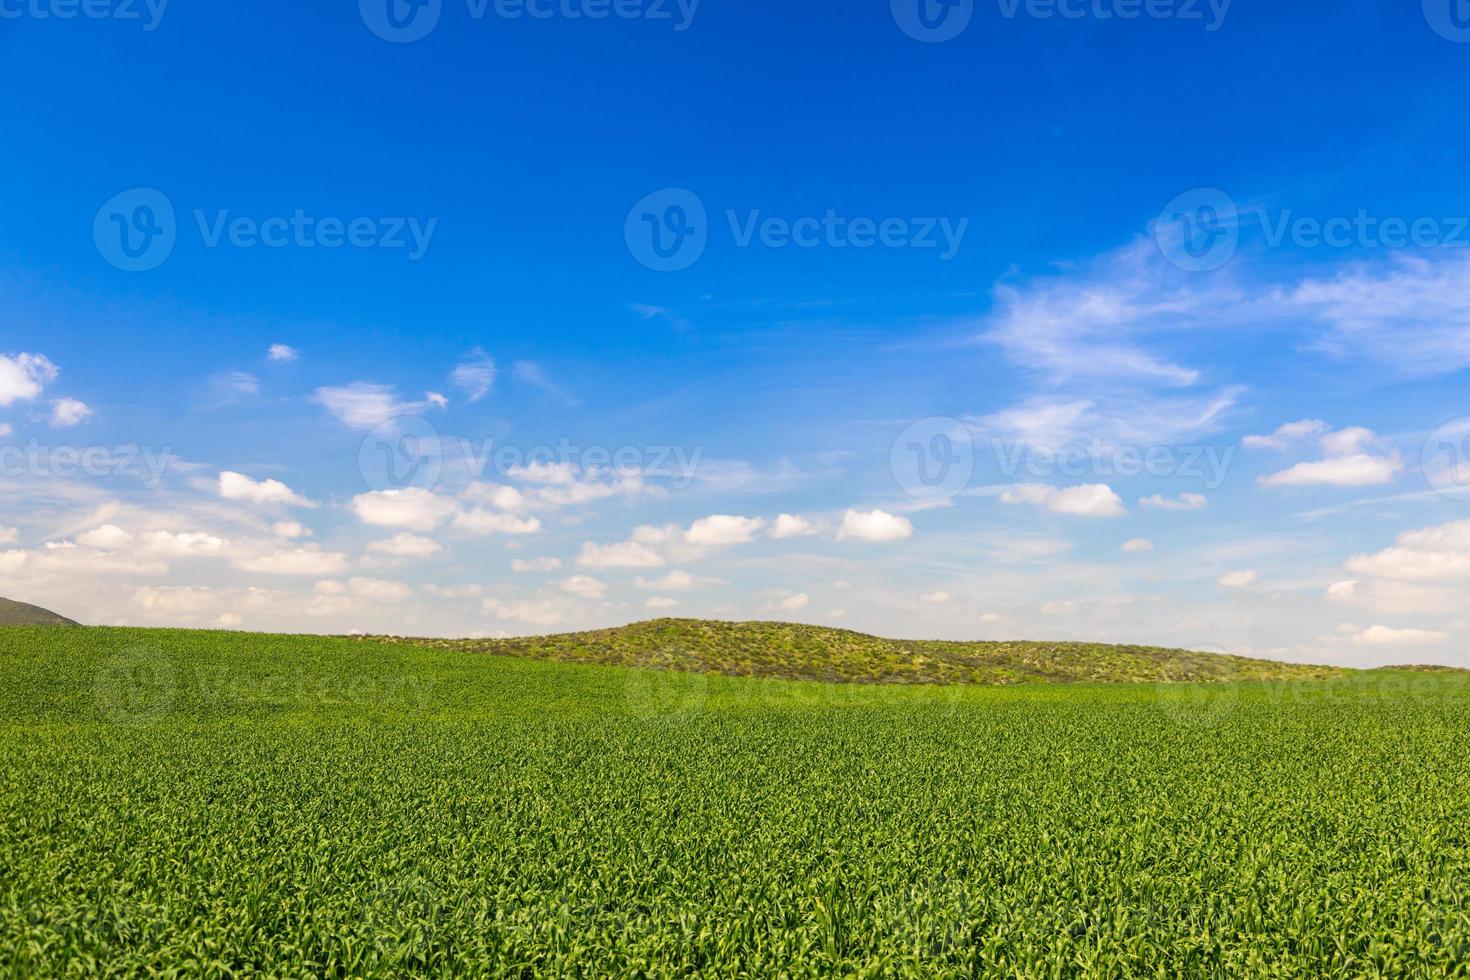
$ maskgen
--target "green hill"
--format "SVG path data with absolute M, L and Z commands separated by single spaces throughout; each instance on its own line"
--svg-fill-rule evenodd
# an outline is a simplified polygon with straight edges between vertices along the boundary
M 47 610 L 30 604 L 0 598 L 0 626 L 75 626 L 80 624 Z
M 1029 682 L 1134 682 L 1322 679 L 1344 675 L 1342 669 L 1247 659 L 1221 654 L 1158 648 L 1087 643 L 910 641 L 886 639 L 846 630 L 787 623 L 662 619 L 609 629 L 538 637 L 465 640 L 407 639 L 422 646 L 547 660 L 655 668 L 696 673 L 858 683 L 1011 684 Z

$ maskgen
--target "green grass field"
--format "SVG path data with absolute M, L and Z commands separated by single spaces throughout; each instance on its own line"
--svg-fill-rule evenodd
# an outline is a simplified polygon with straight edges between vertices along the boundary
M 1211 684 L 1017 684 L 997 687 L 837 684 L 645 671 L 356 640 L 132 630 L 0 629 L 0 975 L 652 976 L 1399 977 L 1470 976 L 1470 681 L 1462 674 L 1371 672 L 1330 678 Z

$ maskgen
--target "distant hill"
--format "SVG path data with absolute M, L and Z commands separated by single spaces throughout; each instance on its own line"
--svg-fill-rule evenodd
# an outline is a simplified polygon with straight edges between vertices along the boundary
M 1222 654 L 1147 647 L 1085 643 L 912 641 L 886 639 L 845 630 L 788 623 L 662 619 L 609 629 L 539 637 L 467 640 L 411 639 L 404 641 L 428 647 L 482 652 L 528 658 L 730 675 L 861 683 L 955 683 L 1004 684 L 1034 682 L 1140 682 L 1323 679 L 1349 673 L 1336 668 L 1247 659 Z
M 45 609 L 25 603 L 0 598 L 0 626 L 78 626 L 76 622 Z

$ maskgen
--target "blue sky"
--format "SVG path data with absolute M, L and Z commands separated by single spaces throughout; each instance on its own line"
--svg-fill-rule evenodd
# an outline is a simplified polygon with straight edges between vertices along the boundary
M 800 4 L 599 0 L 210 6 L 95 0 L 0 0 L 0 75 L 9 87 L 0 215 L 0 593 L 95 621 L 296 630 L 498 634 L 581 628 L 664 614 L 805 620 L 903 636 L 1092 638 L 1182 645 L 1345 663 L 1464 661 L 1470 518 L 1457 467 L 1470 455 L 1470 186 L 1467 182 L 1470 11 L 1445 3 L 1070 2 Z

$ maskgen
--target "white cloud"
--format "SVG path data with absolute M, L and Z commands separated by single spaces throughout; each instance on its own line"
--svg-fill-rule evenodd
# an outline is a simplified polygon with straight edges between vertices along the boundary
M 913 525 L 907 518 L 891 514 L 880 509 L 864 512 L 850 509 L 845 512 L 843 521 L 838 533 L 838 540 L 854 540 L 880 543 L 908 539 L 914 534 Z
M 309 537 L 313 535 L 313 531 L 300 522 L 294 521 L 278 521 L 271 525 L 272 533 L 278 537 L 289 538 L 296 538 Z
M 650 609 L 668 609 L 678 607 L 679 603 L 676 599 L 664 597 L 651 597 L 646 601 L 645 606 Z
M 1242 441 L 1242 445 L 1248 448 L 1281 450 L 1301 441 L 1322 437 L 1329 429 L 1324 421 L 1313 419 L 1284 424 L 1269 435 L 1247 435 Z
M 1150 540 L 1142 538 L 1135 538 L 1127 541 L 1121 546 L 1121 550 L 1125 553 L 1144 553 L 1154 551 L 1154 545 Z
M 1257 572 L 1252 570 L 1243 570 L 1225 574 L 1218 579 L 1218 585 L 1223 588 L 1236 589 L 1248 587 L 1257 582 L 1259 577 Z
M 93 411 L 88 405 L 81 401 L 73 398 L 63 398 L 53 401 L 50 422 L 53 427 L 72 427 L 85 421 L 93 415 Z
M 1449 639 L 1449 635 L 1441 631 L 1410 628 L 1395 629 L 1380 625 L 1375 625 L 1351 637 L 1352 642 L 1359 645 L 1373 646 L 1414 644 L 1419 645 L 1443 643 Z
M 1240 307 L 1239 296 L 1226 276 L 1193 277 L 1168 263 L 1153 240 L 1141 237 L 1126 246 L 1060 275 L 1035 277 L 1023 283 L 997 285 L 982 341 L 998 345 L 1039 391 L 1011 407 L 972 422 L 997 437 L 1051 452 L 1097 440 L 1111 447 L 1169 445 L 1183 438 L 1215 429 L 1238 398 L 1239 390 L 1196 392 L 1201 372 L 1150 349 L 1149 339 L 1213 324 Z
M 713 515 L 695 521 L 684 535 L 685 543 L 702 548 L 717 548 L 750 542 L 765 523 L 763 519 L 726 515 Z
M 781 609 L 789 611 L 795 611 L 805 608 L 809 603 L 809 598 L 807 594 L 803 593 L 797 593 L 781 600 L 778 604 Z
M 1326 592 L 1326 599 L 1335 602 L 1349 602 L 1357 596 L 1360 583 L 1356 580 L 1345 580 L 1330 584 Z
M 1004 617 L 1000 614 L 992 612 L 983 613 L 979 618 L 982 623 L 991 624 L 997 623 L 1003 621 Z
M 298 548 L 271 550 L 252 555 L 238 557 L 233 561 L 236 567 L 246 571 L 292 576 L 315 576 L 336 574 L 346 567 L 346 556 L 340 553 L 322 551 L 318 545 L 306 545 Z
M 376 602 L 399 603 L 406 601 L 412 596 L 412 589 L 403 582 L 382 580 L 363 577 L 353 577 L 347 581 L 347 590 L 351 595 Z
M 455 516 L 451 526 L 457 529 L 473 535 L 489 535 L 493 534 L 524 535 L 533 534 L 541 531 L 541 522 L 535 518 L 520 518 L 509 514 L 477 508 L 472 510 L 464 511 Z
M 289 362 L 296 361 L 301 354 L 299 350 L 283 343 L 276 343 L 269 346 L 267 354 L 269 360 L 276 362 Z
M 414 490 L 386 490 L 369 492 L 352 498 L 347 506 L 362 522 L 373 525 L 403 528 L 414 531 L 431 531 L 459 512 L 458 506 L 453 500 L 433 493 Z
M 1259 478 L 1257 483 L 1266 488 L 1314 486 L 1358 487 L 1391 482 L 1403 468 L 1402 460 L 1396 452 L 1386 456 L 1377 456 L 1365 451 L 1377 441 L 1374 433 L 1362 427 L 1351 427 L 1336 431 L 1326 431 L 1322 423 L 1311 420 L 1285 426 L 1270 437 L 1247 437 L 1256 440 L 1256 445 L 1277 447 L 1284 446 L 1293 439 L 1315 436 L 1320 440 L 1325 459 L 1300 463 L 1280 472 Z M 1286 430 L 1292 431 L 1283 437 Z
M 1176 500 L 1157 494 L 1139 500 L 1141 507 L 1177 511 L 1191 511 L 1206 508 L 1208 501 L 1204 495 L 1193 493 L 1182 493 Z
M 640 576 L 636 578 L 635 585 L 641 589 L 656 591 L 690 591 L 700 586 L 700 580 L 683 570 L 673 570 L 655 580 Z
M 1361 263 L 1340 268 L 1332 278 L 1310 279 L 1276 293 L 1273 299 L 1284 315 L 1297 318 L 1307 314 L 1327 329 L 1319 345 L 1331 354 L 1361 353 L 1391 366 L 1407 376 L 1425 376 L 1449 373 L 1470 366 L 1470 254 L 1462 250 L 1438 250 L 1435 258 L 1399 253 L 1391 262 Z
M 217 535 L 202 531 L 174 532 L 166 530 L 157 530 L 143 533 L 139 538 L 142 549 L 150 553 L 170 557 L 207 557 L 225 554 L 230 547 L 230 541 Z
M 554 602 L 548 599 L 526 600 L 504 600 L 489 596 L 482 601 L 482 609 L 485 614 L 501 619 L 524 622 L 535 626 L 546 627 L 558 625 L 565 618 L 563 609 Z
M 398 418 L 418 416 L 437 405 L 428 398 L 421 402 L 408 402 L 400 400 L 392 386 L 359 381 L 340 387 L 323 387 L 316 390 L 312 400 L 324 407 L 343 424 L 355 429 L 370 430 Z
M 580 554 L 576 562 L 578 566 L 595 569 L 622 568 L 643 569 L 660 567 L 666 564 L 665 558 L 651 547 L 635 540 L 621 543 L 603 544 L 587 542 L 582 545 Z
M 560 584 L 561 590 L 585 599 L 600 599 L 605 596 L 607 587 L 604 583 L 594 578 L 583 575 L 575 575 L 563 580 Z
M 786 513 L 781 513 L 774 522 L 769 533 L 772 539 L 782 540 L 814 535 L 820 533 L 820 527 L 814 523 L 802 517 Z
M 442 598 L 456 599 L 461 598 L 478 597 L 483 594 L 484 588 L 477 584 L 467 584 L 455 586 L 441 586 L 434 584 L 423 585 L 423 591 Z
M 1018 484 L 1003 491 L 998 499 L 1007 504 L 1028 504 L 1041 506 L 1054 513 L 1093 518 L 1105 518 L 1121 516 L 1127 511 L 1118 495 L 1106 484 L 1089 484 L 1060 489 L 1041 484 Z
M 10 436 L 14 431 L 12 426 L 7 423 L 0 423 L 0 438 Z
M 284 505 L 311 508 L 317 507 L 316 503 L 296 493 L 283 483 L 272 479 L 257 481 L 242 474 L 230 471 L 223 471 L 218 476 L 218 493 L 223 499 L 270 505 Z
M 498 375 L 494 360 L 483 350 L 476 348 L 470 352 L 460 364 L 455 367 L 450 376 L 451 383 L 465 393 L 471 402 L 478 401 L 491 391 Z
M 77 536 L 77 543 L 88 547 L 92 547 L 104 550 L 116 550 L 128 547 L 134 540 L 134 535 L 112 524 L 105 524 Z
M 366 547 L 369 552 L 395 557 L 410 558 L 429 558 L 443 551 L 442 545 L 434 539 L 405 532 L 401 532 L 388 539 L 370 542 Z
M 0 355 L 0 407 L 8 406 L 18 401 L 32 401 L 40 396 L 46 383 L 56 378 L 59 372 L 55 365 L 43 355 L 23 353 L 14 355 Z
M 1347 570 L 1357 575 L 1413 583 L 1437 583 L 1470 580 L 1470 519 L 1402 533 L 1398 536 L 1393 546 L 1376 553 L 1355 556 L 1346 563 Z
M 561 569 L 562 563 L 558 558 L 543 557 L 532 559 L 514 559 L 511 563 L 512 570 L 517 573 L 538 572 L 549 572 Z
M 19 530 L 14 527 L 8 527 L 0 526 L 0 544 L 8 544 L 16 542 L 19 538 Z
M 921 596 L 920 601 L 929 604 L 944 604 L 949 602 L 952 598 L 949 592 L 938 591 Z

